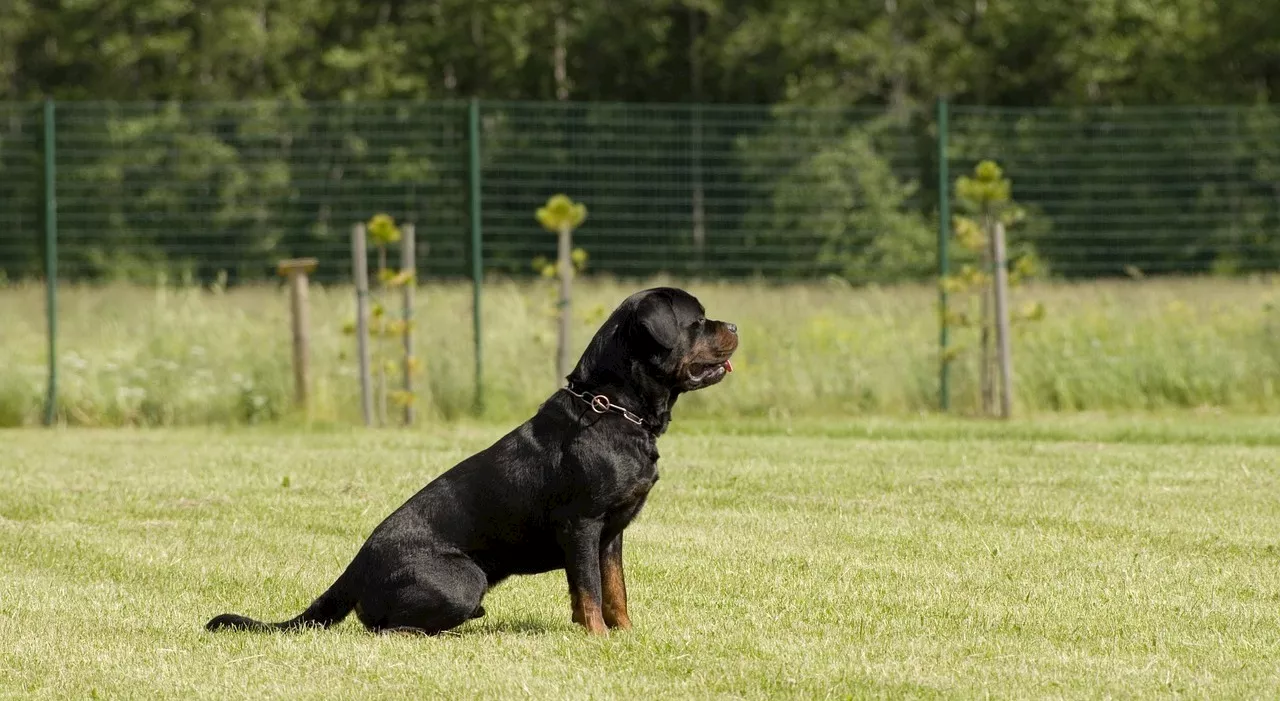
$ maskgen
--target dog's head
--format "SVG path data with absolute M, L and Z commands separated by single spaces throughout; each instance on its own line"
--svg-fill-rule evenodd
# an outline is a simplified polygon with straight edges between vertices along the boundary
M 732 323 L 707 319 L 703 305 L 692 294 L 676 288 L 662 287 L 636 293 L 623 302 L 595 335 L 569 379 L 576 383 L 609 380 L 655 385 L 676 393 L 698 390 L 719 383 L 732 369 L 730 358 L 738 346 L 737 327 Z

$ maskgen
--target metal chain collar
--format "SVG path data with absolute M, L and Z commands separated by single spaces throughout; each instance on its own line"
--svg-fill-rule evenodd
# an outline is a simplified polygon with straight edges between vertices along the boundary
M 588 404 L 595 413 L 602 414 L 609 412 L 618 413 L 631 422 L 640 426 L 644 426 L 644 419 L 623 407 L 612 403 L 608 397 L 587 392 L 578 392 L 569 387 L 564 387 L 567 392 Z

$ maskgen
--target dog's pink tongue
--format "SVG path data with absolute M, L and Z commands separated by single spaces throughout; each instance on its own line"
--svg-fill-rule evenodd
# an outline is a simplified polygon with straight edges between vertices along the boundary
M 733 367 L 731 361 L 727 360 L 722 364 L 728 373 L 733 372 Z

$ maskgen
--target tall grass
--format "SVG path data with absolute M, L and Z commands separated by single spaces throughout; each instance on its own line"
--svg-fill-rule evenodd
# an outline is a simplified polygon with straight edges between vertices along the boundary
M 1017 328 L 1014 341 L 1017 405 L 1023 411 L 1098 410 L 1152 410 L 1209 406 L 1247 413 L 1280 410 L 1280 283 L 1276 280 L 1188 280 L 1035 285 L 1017 290 L 1017 302 L 1043 301 L 1049 312 L 1043 320 Z M 77 425 L 159 425 L 293 420 L 287 295 L 281 286 L 232 289 L 64 286 L 60 293 L 60 421 Z M 757 284 L 689 283 L 714 317 L 737 321 L 744 341 L 735 361 L 736 373 L 717 389 L 683 398 L 678 412 L 686 416 L 800 416 L 823 413 L 905 413 L 934 410 L 937 402 L 937 318 L 935 290 L 925 286 L 853 288 L 837 283 L 788 286 Z M 555 388 L 553 296 L 546 283 L 495 282 L 486 286 L 484 300 L 484 415 L 504 421 L 525 416 Z M 423 364 L 417 403 L 424 420 L 438 421 L 468 415 L 474 403 L 470 290 L 464 283 L 424 285 L 417 298 L 415 348 Z M 0 289 L 0 425 L 30 424 L 39 421 L 46 373 L 43 292 L 33 285 Z M 313 420 L 351 423 L 359 416 L 353 337 L 342 333 L 355 308 L 350 288 L 312 287 Z M 587 279 L 577 286 L 575 343 L 581 347 L 610 309 L 642 284 Z M 955 407 L 963 412 L 976 406 L 972 355 L 963 352 L 953 364 Z

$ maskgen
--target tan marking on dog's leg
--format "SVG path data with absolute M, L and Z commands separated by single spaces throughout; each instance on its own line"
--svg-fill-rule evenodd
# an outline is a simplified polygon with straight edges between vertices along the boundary
M 585 627 L 590 634 L 597 635 L 604 634 L 607 630 L 604 622 L 600 605 L 592 597 L 583 595 L 576 590 L 571 589 L 572 615 L 573 622 Z
M 627 607 L 627 598 L 624 574 L 620 554 L 609 552 L 602 559 L 601 567 L 603 604 L 603 620 L 608 627 L 625 630 L 631 628 Z

